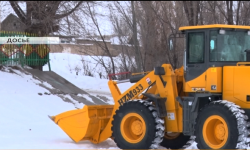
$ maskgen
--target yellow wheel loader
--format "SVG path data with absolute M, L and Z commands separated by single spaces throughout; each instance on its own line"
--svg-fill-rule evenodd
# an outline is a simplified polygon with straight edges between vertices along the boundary
M 72 110 L 50 117 L 75 143 L 84 140 L 88 140 L 96 144 L 104 141 L 109 138 L 113 139 L 119 148 L 124 149 L 156 149 L 159 145 L 173 149 L 185 148 L 195 141 L 199 149 L 245 149 L 248 145 L 247 139 L 249 135 L 250 95 L 250 53 L 250 26 L 226 25 L 216 24 L 212 25 L 188 26 L 181 27 L 179 36 L 171 36 L 168 44 L 173 46 L 177 37 L 182 37 L 185 39 L 184 62 L 182 67 L 174 70 L 170 64 L 166 64 L 153 68 L 153 71 L 134 76 L 127 80 L 109 80 L 108 83 L 114 101 L 114 105 L 85 105 L 82 109 Z M 121 94 L 117 84 L 128 82 L 134 83 L 134 85 Z

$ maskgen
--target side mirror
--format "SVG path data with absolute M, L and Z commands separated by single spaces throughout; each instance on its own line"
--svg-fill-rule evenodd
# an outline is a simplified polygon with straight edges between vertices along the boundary
M 167 42 L 169 50 L 174 50 L 176 48 L 175 45 L 177 43 L 175 43 L 177 39 L 181 38 L 185 38 L 185 34 L 182 32 L 180 33 L 170 34 L 168 38 L 168 44 Z
M 186 53 L 186 49 L 184 50 L 183 63 L 184 70 L 185 72 L 187 67 L 186 64 L 186 55 L 187 57 Z
M 169 50 L 174 50 L 174 46 L 173 42 L 174 42 L 172 38 L 169 38 L 168 44 L 169 46 Z

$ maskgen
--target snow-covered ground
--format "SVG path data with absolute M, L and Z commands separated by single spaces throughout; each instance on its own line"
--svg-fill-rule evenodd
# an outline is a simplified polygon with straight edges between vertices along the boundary
M 78 143 L 74 143 L 57 125 L 48 118 L 48 115 L 55 115 L 70 110 L 83 107 L 83 105 L 71 99 L 72 103 L 62 101 L 62 99 L 55 95 L 47 95 L 51 92 L 38 85 L 41 84 L 51 89 L 53 87 L 47 83 L 43 83 L 40 81 L 35 79 L 30 75 L 28 75 L 18 70 L 7 68 L 0 68 L 0 96 L 1 94 L 0 103 L 0 148 L 3 149 L 119 149 L 113 141 L 114 140 L 109 139 L 99 144 L 93 144 L 88 141 L 82 141 Z M 108 79 L 100 79 L 97 77 L 91 77 L 80 75 L 76 76 L 74 72 L 70 72 L 70 69 L 66 67 L 69 65 L 73 66 L 79 62 L 78 58 L 81 57 L 76 55 L 62 54 L 51 54 L 51 64 L 52 70 L 83 89 L 88 89 L 96 93 L 100 92 L 104 94 L 109 94 L 109 90 L 107 85 Z M 130 83 L 120 84 L 121 91 L 123 91 L 130 87 Z M 195 149 L 195 145 L 191 147 Z M 43 67 L 46 69 L 47 65 Z
M 117 148 L 115 144 L 112 140 L 108 140 L 98 145 L 94 145 L 87 141 L 81 142 L 76 144 L 54 123 L 48 118 L 48 115 L 55 115 L 63 112 L 69 110 L 75 109 L 75 104 L 65 102 L 57 96 L 53 95 L 47 95 L 43 93 L 49 93 L 49 91 L 36 84 L 42 83 L 35 79 L 30 75 L 27 75 L 17 70 L 12 69 L 17 73 L 9 73 L 7 69 L 3 69 L 6 71 L 0 71 L 0 84 L 1 82 L 0 93 L 1 96 L 0 101 L 1 105 L 0 106 L 0 148 L 3 149 L 54 149 L 82 149 L 105 148 Z M 82 108 L 83 105 L 78 104 L 77 108 Z M 50 88 L 52 88 L 47 84 L 43 84 Z M 38 93 L 42 93 L 44 95 L 39 95 Z M 78 103 L 75 101 L 76 105 Z

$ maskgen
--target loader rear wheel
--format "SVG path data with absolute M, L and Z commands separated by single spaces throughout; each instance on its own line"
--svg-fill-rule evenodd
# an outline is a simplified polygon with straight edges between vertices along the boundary
M 174 149 L 179 149 L 183 147 L 190 139 L 190 136 L 184 136 L 183 133 L 165 133 L 163 140 L 161 144 L 161 146 L 163 146 L 167 148 Z
M 151 149 L 158 148 L 160 142 L 162 142 L 164 134 L 164 120 L 160 119 L 153 105 L 146 101 L 139 100 L 137 101 L 129 101 L 125 103 L 117 110 L 113 118 L 112 125 L 112 132 L 113 130 L 112 136 L 118 147 L 122 149 Z
M 247 121 L 248 117 L 244 115 L 244 111 L 237 105 L 231 102 L 224 100 L 222 100 L 212 102 L 204 107 L 199 114 L 196 121 L 195 129 L 195 136 L 196 136 L 195 140 L 199 149 L 236 149 L 234 148 L 242 149 L 246 148 L 247 141 L 244 141 L 248 135 L 247 125 Z

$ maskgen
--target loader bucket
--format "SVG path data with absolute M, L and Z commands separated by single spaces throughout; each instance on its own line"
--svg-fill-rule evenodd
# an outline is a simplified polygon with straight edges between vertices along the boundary
M 53 121 L 76 143 L 83 140 L 89 140 L 96 143 L 97 141 L 92 137 L 99 137 L 100 131 L 105 128 L 112 114 L 113 106 L 114 105 L 97 105 L 89 106 L 85 105 L 82 109 L 73 110 L 62 113 L 55 116 L 49 116 L 49 118 Z

